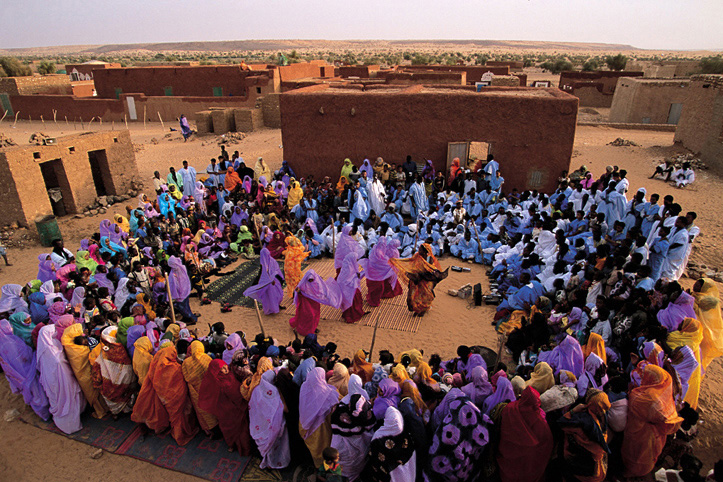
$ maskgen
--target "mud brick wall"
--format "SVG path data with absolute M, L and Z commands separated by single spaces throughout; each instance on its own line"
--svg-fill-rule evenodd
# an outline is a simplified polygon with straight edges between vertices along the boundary
M 24 146 L 0 150 L 0 200 L 3 204 L 3 208 L 0 212 L 0 224 L 16 223 L 34 229 L 34 218 L 54 213 L 44 183 L 40 164 L 60 159 L 66 179 L 59 179 L 65 205 L 68 214 L 78 213 L 95 199 L 97 195 L 88 155 L 89 151 L 105 150 L 109 177 L 104 179 L 109 194 L 118 195 L 130 190 L 132 180 L 138 177 L 138 170 L 129 131 L 118 131 L 90 132 L 58 138 L 56 145 L 40 146 Z
M 557 89 L 490 87 L 479 93 L 468 87 L 446 88 L 426 88 L 419 86 L 404 88 L 378 88 L 364 92 L 356 89 L 332 88 L 320 85 L 283 94 L 280 98 L 282 133 L 284 155 L 299 176 L 313 175 L 318 179 L 328 175 L 337 180 L 344 157 L 350 157 L 358 166 L 364 158 L 382 157 L 389 162 L 402 163 L 408 154 L 418 163 L 431 158 L 436 169 L 446 171 L 448 142 L 477 141 L 492 143 L 495 158 L 500 162 L 506 188 L 554 190 L 557 178 L 562 170 L 569 170 L 576 125 L 578 99 Z
M 723 174 L 723 75 L 696 75 L 691 77 L 688 93 L 675 134 L 675 141 L 681 143 L 688 149 L 699 155 L 704 162 L 713 170 L 719 174 Z

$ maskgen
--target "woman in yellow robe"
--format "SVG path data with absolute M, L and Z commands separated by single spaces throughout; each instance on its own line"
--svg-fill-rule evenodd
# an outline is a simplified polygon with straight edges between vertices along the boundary
M 184 378 L 187 384 L 190 397 L 202 430 L 208 433 L 219 424 L 216 417 L 200 408 L 198 403 L 200 387 L 211 360 L 210 356 L 205 353 L 203 343 L 197 340 L 193 340 L 190 345 L 190 355 L 186 357 L 182 364 L 182 370 Z
M 715 282 L 708 278 L 701 278 L 695 283 L 692 294 L 695 299 L 694 307 L 697 319 L 701 322 L 703 329 L 703 339 L 700 345 L 700 358 L 701 368 L 703 372 L 705 371 L 712 360 L 723 355 L 723 320 L 721 314 L 720 297 L 719 290 Z
M 300 186 L 299 181 L 294 181 L 288 195 L 287 200 L 287 208 L 290 210 L 300 203 L 303 196 L 303 190 Z
M 61 341 L 68 361 L 87 401 L 94 408 L 93 417 L 100 419 L 104 417 L 108 412 L 108 408 L 99 390 L 95 388 L 92 382 L 92 372 L 91 363 L 89 358 L 90 352 L 88 345 L 79 345 L 74 342 L 75 338 L 83 335 L 82 324 L 75 323 L 65 329 L 61 337 Z
M 153 357 L 152 353 L 153 347 L 151 341 L 146 335 L 138 339 L 134 344 L 135 349 L 132 362 L 133 370 L 138 378 L 138 383 L 142 386 L 148 372 Z
M 701 374 L 700 346 L 703 339 L 703 330 L 701 324 L 698 320 L 691 318 L 685 318 L 680 325 L 678 330 L 669 333 L 667 339 L 668 346 L 672 349 L 682 346 L 687 346 L 691 348 L 699 365 L 693 372 L 688 381 L 688 389 L 684 399 L 693 409 L 697 409 L 699 394 L 700 394 Z

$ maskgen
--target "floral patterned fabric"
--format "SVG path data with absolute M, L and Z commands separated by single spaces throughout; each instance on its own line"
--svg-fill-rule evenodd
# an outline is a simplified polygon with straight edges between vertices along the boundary
M 429 451 L 428 463 L 424 473 L 424 480 L 430 482 L 446 482 L 467 481 L 472 482 L 479 479 L 480 475 L 479 464 L 483 451 L 489 440 L 489 434 L 487 426 L 491 421 L 488 416 L 483 414 L 471 401 L 468 396 L 460 396 L 450 403 L 448 412 L 444 417 L 441 423 L 435 431 Z

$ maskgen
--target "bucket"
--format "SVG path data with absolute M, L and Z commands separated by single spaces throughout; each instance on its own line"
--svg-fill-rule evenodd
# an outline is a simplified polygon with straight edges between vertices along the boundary
M 52 241 L 56 239 L 63 239 L 57 223 L 56 217 L 53 215 L 49 215 L 41 217 L 35 219 L 36 228 L 42 245 L 49 248 L 52 244 Z

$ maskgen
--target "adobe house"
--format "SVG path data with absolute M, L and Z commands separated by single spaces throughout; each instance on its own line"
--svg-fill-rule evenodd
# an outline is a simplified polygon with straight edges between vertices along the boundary
M 679 142 L 700 157 L 708 166 L 719 174 L 723 174 L 723 75 L 696 75 L 691 77 L 687 96 L 683 104 L 682 112 L 675 133 L 675 143 Z
M 616 71 L 593 71 L 589 72 L 579 71 L 563 71 L 560 75 L 559 88 L 564 91 L 573 95 L 580 99 L 580 106 L 589 107 L 611 107 L 614 94 L 619 78 L 624 77 L 642 77 L 644 72 Z
M 615 123 L 671 124 L 677 124 L 680 117 L 684 101 L 688 94 L 689 80 L 655 79 L 621 77 L 617 84 L 608 120 Z
M 95 70 L 113 68 L 120 68 L 123 66 L 119 63 L 110 63 L 97 60 L 92 60 L 90 61 L 78 64 L 66 64 L 65 68 L 67 74 L 73 82 L 82 81 L 93 81 L 93 71 Z
M 0 204 L 3 208 L 0 212 L 0 224 L 16 223 L 35 230 L 34 219 L 53 214 L 57 216 L 80 213 L 84 207 L 92 203 L 100 195 L 122 195 L 130 189 L 132 180 L 139 175 L 129 131 L 87 132 L 58 138 L 50 145 L 28 145 L 0 149 Z
M 299 176 L 314 175 L 318 180 L 327 175 L 337 181 L 344 158 L 350 157 L 358 166 L 366 158 L 383 157 L 387 162 L 401 164 L 409 154 L 419 164 L 430 158 L 436 169 L 446 172 L 453 158 L 458 157 L 465 165 L 472 150 L 478 153 L 483 145 L 482 156 L 492 152 L 501 166 L 506 188 L 555 190 L 560 172 L 569 169 L 573 146 L 578 105 L 576 98 L 555 88 L 487 87 L 477 93 L 472 86 L 361 86 L 335 87 L 320 85 L 280 94 L 281 127 L 285 158 Z

